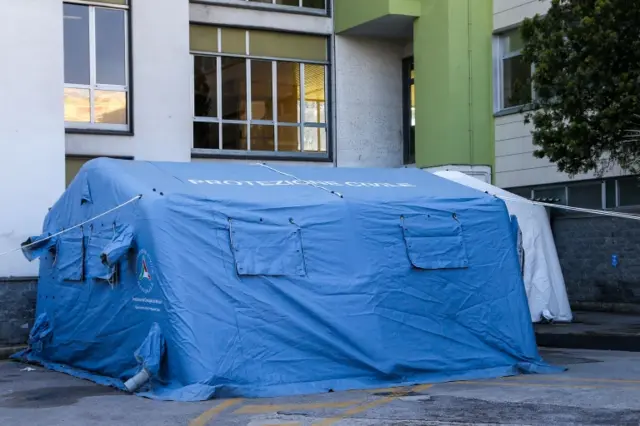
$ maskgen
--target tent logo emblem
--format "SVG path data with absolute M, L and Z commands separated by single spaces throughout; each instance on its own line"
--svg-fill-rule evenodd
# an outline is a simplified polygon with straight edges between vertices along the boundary
M 152 290 L 153 286 L 153 281 L 152 279 L 155 274 L 153 270 L 153 264 L 146 250 L 141 250 L 137 257 L 137 282 L 140 289 L 143 293 L 148 293 Z

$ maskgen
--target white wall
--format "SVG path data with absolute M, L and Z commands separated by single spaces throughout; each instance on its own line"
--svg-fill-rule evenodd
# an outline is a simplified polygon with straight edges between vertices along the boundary
M 404 45 L 384 40 L 343 36 L 335 36 L 335 56 L 336 92 L 335 101 L 337 144 L 337 166 L 366 167 L 397 167 L 403 165 L 402 96 L 402 59 L 404 55 Z
M 557 171 L 557 167 L 546 159 L 539 159 L 532 156 L 535 149 L 532 143 L 531 130 L 531 125 L 524 125 L 524 114 L 512 114 L 495 118 L 495 153 L 496 157 L 495 172 L 496 185 L 502 187 L 514 187 L 547 184 L 577 180 L 592 179 L 596 177 L 593 173 L 579 175 L 572 178 L 565 174 Z M 536 13 L 544 14 L 550 6 L 550 0 L 494 0 L 494 30 L 498 31 L 515 27 L 527 17 L 533 17 Z M 621 170 L 617 167 L 608 171 L 604 176 L 614 176 L 622 174 Z
M 536 13 L 543 14 L 547 11 L 550 6 L 551 0 L 493 0 L 494 16 L 494 30 L 499 30 L 513 26 L 521 22 L 528 17 L 533 17 Z
M 43 220 L 48 209 L 64 190 L 64 165 L 63 58 L 63 25 L 62 2 L 35 0 L 0 0 L 0 153 L 0 253 L 16 247 L 30 236 L 41 233 Z M 0 257 L 0 276 L 37 276 L 37 262 L 29 264 L 19 251 L 10 255 Z
M 117 155 L 132 156 L 140 160 L 190 161 L 192 141 L 192 103 L 191 86 L 192 64 L 189 52 L 189 5 L 186 0 L 165 2 L 158 8 L 158 0 L 135 0 L 132 4 L 131 16 L 132 20 L 133 78 L 133 114 L 134 136 L 104 136 L 71 134 L 66 137 L 67 154 L 90 155 Z

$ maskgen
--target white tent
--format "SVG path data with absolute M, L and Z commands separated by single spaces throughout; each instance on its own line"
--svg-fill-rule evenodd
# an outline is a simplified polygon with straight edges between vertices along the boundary
M 551 316 L 554 321 L 567 322 L 572 321 L 572 314 L 568 299 L 565 285 L 547 213 L 544 207 L 529 203 L 526 199 L 457 171 L 436 171 L 436 175 L 495 196 L 502 198 L 505 202 L 510 214 L 517 217 L 522 234 L 525 255 L 524 268 L 524 280 L 532 321 L 538 322 L 544 317 Z

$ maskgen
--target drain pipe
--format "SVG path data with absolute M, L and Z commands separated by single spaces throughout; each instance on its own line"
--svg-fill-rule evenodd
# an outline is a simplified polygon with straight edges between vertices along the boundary
M 125 382 L 124 385 L 127 390 L 132 393 L 139 389 L 139 388 L 149 380 L 150 375 L 146 368 L 142 368 L 142 370 Z

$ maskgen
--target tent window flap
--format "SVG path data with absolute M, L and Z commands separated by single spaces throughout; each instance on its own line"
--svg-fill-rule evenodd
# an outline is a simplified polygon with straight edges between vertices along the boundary
M 115 268 L 103 263 L 101 257 L 103 250 L 114 238 L 114 230 L 111 228 L 104 228 L 102 229 L 94 229 L 88 240 L 85 260 L 87 272 L 87 278 L 91 279 L 106 280 L 111 280 L 115 272 Z
M 304 276 L 306 272 L 302 249 L 301 233 L 300 228 L 292 224 L 282 225 L 267 224 L 260 222 L 255 223 L 235 220 L 231 220 L 229 229 L 232 249 L 238 275 L 243 276 Z
M 468 259 L 463 237 L 462 226 L 454 213 L 441 211 L 435 211 L 427 214 L 405 217 L 401 219 L 403 234 L 408 256 L 413 267 L 426 270 L 468 268 Z
M 82 281 L 84 278 L 84 238 L 82 228 L 75 228 L 58 236 L 56 248 L 55 269 L 58 276 L 61 280 L 70 281 Z

